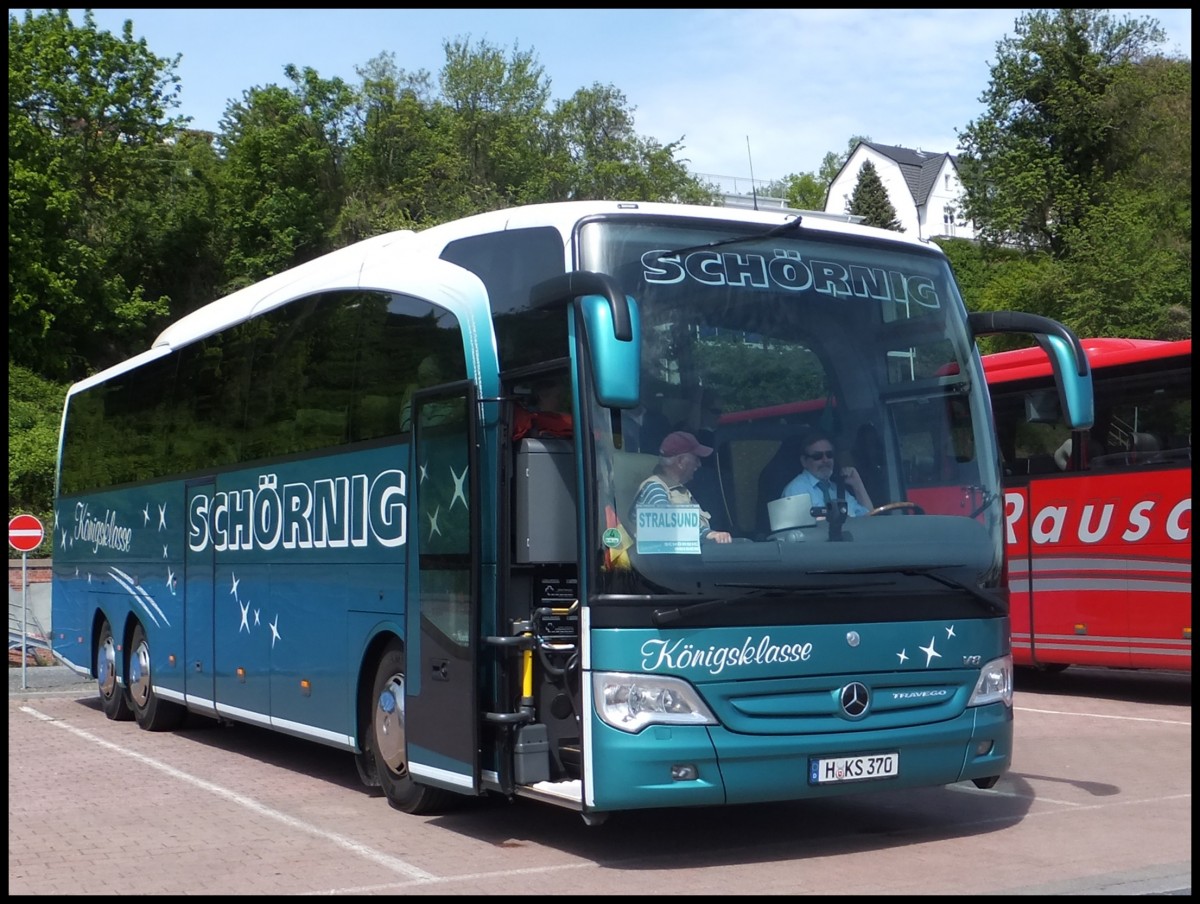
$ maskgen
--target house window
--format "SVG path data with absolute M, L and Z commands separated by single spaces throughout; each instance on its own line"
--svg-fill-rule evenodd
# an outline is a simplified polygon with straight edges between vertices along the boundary
M 944 177 L 944 187 L 948 192 L 951 187 L 951 176 L 947 173 Z

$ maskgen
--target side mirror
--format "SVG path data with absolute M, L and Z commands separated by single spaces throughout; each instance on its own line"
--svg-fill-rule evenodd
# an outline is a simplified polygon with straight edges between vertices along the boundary
M 584 295 L 579 301 L 597 398 L 602 405 L 618 408 L 634 408 L 639 404 L 640 388 L 640 331 L 638 323 L 636 302 L 630 297 L 625 297 L 631 330 L 629 340 L 618 339 L 616 326 L 612 318 L 612 309 L 606 298 L 598 295 Z
M 619 408 L 634 408 L 640 401 L 640 331 L 638 327 L 636 301 L 622 292 L 614 279 L 608 275 L 586 271 L 574 271 L 536 285 L 531 292 L 531 304 L 535 307 L 565 306 L 578 300 L 577 315 L 583 326 L 597 399 L 602 405 Z
M 999 333 L 1029 333 L 1046 353 L 1050 361 L 1059 394 L 1059 400 L 1066 424 L 1072 430 L 1088 429 L 1094 424 L 1094 403 L 1090 364 L 1080 341 L 1074 332 L 1060 322 L 1038 315 L 1019 312 L 973 312 L 968 315 L 968 322 L 974 336 Z

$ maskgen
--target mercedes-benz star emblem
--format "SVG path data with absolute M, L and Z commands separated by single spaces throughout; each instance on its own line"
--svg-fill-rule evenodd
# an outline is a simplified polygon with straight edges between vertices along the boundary
M 846 716 L 853 719 L 858 719 L 865 715 L 870 705 L 870 692 L 867 686 L 860 682 L 853 682 L 843 687 L 840 693 L 840 705 Z

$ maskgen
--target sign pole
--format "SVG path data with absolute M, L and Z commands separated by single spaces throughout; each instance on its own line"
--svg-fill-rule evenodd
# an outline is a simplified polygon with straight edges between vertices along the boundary
M 22 690 L 28 689 L 27 680 L 28 636 L 27 622 L 28 618 L 27 552 L 22 552 L 22 599 L 23 605 L 22 628 Z
M 29 514 L 21 514 L 11 518 L 9 522 L 9 545 L 22 552 L 22 602 L 23 606 L 22 621 L 22 690 L 28 689 L 27 670 L 29 649 L 28 638 L 28 598 L 27 557 L 29 552 L 36 549 L 42 542 L 45 535 L 43 525 L 37 517 Z

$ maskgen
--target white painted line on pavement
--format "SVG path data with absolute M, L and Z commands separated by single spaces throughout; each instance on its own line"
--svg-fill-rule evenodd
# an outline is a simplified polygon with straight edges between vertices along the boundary
M 342 835 L 325 830 L 267 806 L 236 792 L 189 774 L 159 761 L 115 744 L 26 706 L 21 706 L 20 711 L 67 731 L 83 739 L 131 758 L 175 778 L 257 813 L 274 819 L 289 827 L 303 831 L 328 841 L 350 852 L 363 857 L 383 867 L 415 880 L 436 881 L 438 877 L 406 862 L 364 845 Z
M 1015 711 L 1063 716 L 1080 716 L 1101 719 L 1110 719 L 1124 721 L 1147 722 L 1158 724 L 1177 725 L 1191 727 L 1191 721 L 1174 720 L 1153 718 L 1076 712 L 1037 709 L 1026 707 L 1014 707 Z

